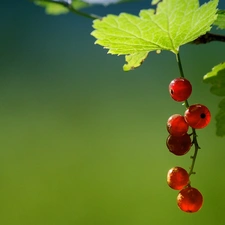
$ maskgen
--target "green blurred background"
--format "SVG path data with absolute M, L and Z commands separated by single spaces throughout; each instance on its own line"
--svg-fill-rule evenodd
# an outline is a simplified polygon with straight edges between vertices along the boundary
M 164 125 L 169 116 L 175 113 L 183 114 L 184 108 L 181 104 L 173 101 L 168 94 L 168 83 L 180 74 L 173 53 L 165 52 L 158 54 L 152 52 L 140 68 L 126 73 L 122 71 L 124 57 L 111 56 L 100 46 L 94 45 L 94 38 L 90 36 L 93 21 L 70 14 L 59 16 L 47 16 L 42 8 L 38 7 L 28 1 L 1 1 L 0 14 L 1 19 L 0 28 L 0 151 L 0 225 L 154 225 L 181 224 L 225 225 L 225 198 L 224 194 L 225 184 L 224 180 L 225 168 L 225 139 L 215 136 L 215 119 L 206 129 L 198 131 L 200 149 L 195 168 L 196 175 L 192 176 L 192 184 L 201 191 L 204 197 L 204 207 L 196 214 L 187 214 L 179 210 L 176 204 L 177 191 L 170 189 L 166 183 L 166 173 L 172 166 L 181 166 L 188 169 L 191 163 L 190 157 L 194 150 L 182 157 L 177 157 L 169 153 L 164 143 L 168 135 Z M 223 43 L 211 43 L 206 45 L 188 45 L 181 48 L 181 55 L 186 76 L 192 82 L 193 92 L 189 103 L 201 103 L 207 105 L 215 117 L 219 98 L 210 94 L 209 87 L 202 82 L 202 77 L 215 65 L 224 61 Z M 102 16 L 109 13 L 118 14 L 123 11 L 136 14 L 143 8 L 149 8 L 150 0 L 106 7 L 96 6 L 85 10 Z

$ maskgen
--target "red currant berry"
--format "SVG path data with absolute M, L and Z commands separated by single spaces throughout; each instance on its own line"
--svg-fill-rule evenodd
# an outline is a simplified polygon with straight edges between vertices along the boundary
M 168 120 L 167 123 L 167 129 L 170 134 L 174 136 L 181 136 L 187 133 L 189 127 L 187 123 L 184 118 L 184 116 L 177 114 L 172 115 Z
M 191 105 L 185 112 L 184 117 L 189 126 L 193 127 L 191 128 L 200 129 L 205 127 L 209 124 L 211 117 L 211 115 L 209 110 L 206 106 L 199 104 L 193 104 L 195 105 Z
M 201 193 L 195 188 L 191 187 L 187 187 L 187 188 L 182 189 L 179 193 L 177 197 L 177 203 L 179 207 L 182 211 L 192 213 L 192 212 L 196 212 L 202 207 L 203 201 L 203 197 Z
M 171 83 L 169 85 L 169 91 L 172 98 L 176 101 L 180 102 L 184 101 L 188 99 L 192 92 L 192 86 L 190 82 L 186 79 L 181 77 L 182 78 L 177 78 L 171 81 Z
M 184 136 L 175 136 L 169 135 L 166 141 L 167 148 L 168 148 L 170 152 L 178 156 L 186 154 L 190 149 L 192 145 L 192 142 L 190 136 L 187 134 L 182 135 Z
M 167 177 L 167 181 L 168 185 L 173 189 L 178 190 L 184 189 L 183 188 L 188 185 L 189 181 L 189 176 L 188 172 L 184 169 L 180 167 L 172 167 L 168 172 Z

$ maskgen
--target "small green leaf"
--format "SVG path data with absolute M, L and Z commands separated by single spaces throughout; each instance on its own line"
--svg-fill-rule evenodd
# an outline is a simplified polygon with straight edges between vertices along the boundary
M 100 45 L 109 50 L 108 53 L 122 55 L 128 55 L 159 50 L 169 50 L 176 54 L 178 53 L 180 46 L 192 41 L 204 34 L 211 29 L 212 24 L 216 18 L 216 15 L 218 0 L 213 0 L 206 3 L 200 7 L 198 0 L 190 0 L 186 1 L 174 0 L 165 0 L 157 4 L 157 10 L 150 9 L 141 11 L 139 17 L 126 13 L 122 13 L 118 16 L 113 15 L 109 15 L 101 19 L 95 20 L 93 24 L 94 30 L 91 34 L 97 39 L 95 43 Z
M 211 93 L 212 93 L 218 96 L 225 96 L 225 62 L 219 64 L 214 67 L 213 67 L 212 71 L 211 71 L 204 76 L 203 79 L 205 83 L 208 83 L 212 85 L 211 90 L 210 88 Z
M 65 14 L 69 12 L 69 9 L 65 6 L 56 2 L 55 3 L 47 0 L 35 0 L 34 3 L 40 6 L 45 7 L 45 10 L 46 14 L 53 15 L 58 15 Z M 90 6 L 90 5 L 86 3 L 79 0 L 73 0 L 72 2 L 72 6 L 76 9 L 78 10 L 79 9 Z
M 221 136 L 225 136 L 225 99 L 222 99 L 220 103 L 219 104 L 219 111 L 216 116 L 215 118 L 216 120 L 216 133 L 217 135 L 223 137 Z
M 142 52 L 140 53 L 135 53 L 130 55 L 126 55 L 125 57 L 127 64 L 124 65 L 123 68 L 124 71 L 128 71 L 140 66 L 143 62 L 147 56 L 148 54 L 148 52 Z
M 86 3 L 79 0 L 73 0 L 72 2 L 72 6 L 76 9 L 78 10 L 83 8 L 90 7 L 90 5 Z
M 52 15 L 56 15 L 65 14 L 69 12 L 69 9 L 65 6 L 62 5 L 68 1 L 64 0 L 58 0 L 60 1 L 52 0 L 32 0 L 34 3 L 45 8 L 46 15 L 47 14 Z M 72 5 L 74 9 L 78 10 L 82 8 L 89 7 L 95 4 L 101 4 L 105 6 L 106 6 L 112 3 L 119 3 L 128 2 L 139 1 L 137 0 L 72 0 Z
M 217 15 L 218 13 L 217 19 L 215 20 L 213 25 L 214 25 L 221 29 L 225 29 L 225 10 L 218 10 Z
M 64 6 L 60 5 L 56 3 L 45 2 L 40 0 L 36 1 L 35 0 L 35 4 L 36 4 L 40 6 L 45 7 L 45 10 L 46 14 L 53 15 L 58 15 L 67 13 L 69 10 Z

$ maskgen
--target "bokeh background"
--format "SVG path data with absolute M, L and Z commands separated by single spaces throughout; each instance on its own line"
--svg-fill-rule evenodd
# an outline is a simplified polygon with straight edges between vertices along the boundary
M 123 72 L 124 57 L 111 56 L 100 46 L 94 45 L 94 39 L 90 34 L 92 30 L 92 21 L 72 14 L 57 16 L 47 16 L 43 9 L 27 1 L 11 1 L 1 1 L 0 14 L 0 145 L 0 224 L 5 225 L 150 225 L 184 224 L 221 225 L 225 223 L 225 198 L 224 194 L 225 184 L 225 139 L 215 136 L 215 122 L 214 118 L 208 127 L 198 132 L 201 149 L 197 158 L 195 170 L 197 174 L 192 177 L 192 184 L 201 191 L 204 197 L 204 207 L 196 214 L 187 214 L 179 210 L 176 204 L 177 191 L 170 189 L 166 183 L 166 173 L 172 166 L 181 166 L 188 169 L 191 163 L 190 157 L 194 150 L 182 157 L 177 157 L 169 153 L 165 144 L 167 134 L 165 123 L 170 115 L 184 112 L 184 107 L 170 98 L 168 91 L 168 84 L 174 78 L 180 76 L 174 55 L 169 52 L 151 53 L 141 67 L 129 72 Z M 224 43 L 211 43 L 206 45 L 187 45 L 181 48 L 181 55 L 186 77 L 192 82 L 193 92 L 189 103 L 201 103 L 207 105 L 215 117 L 220 99 L 210 94 L 208 85 L 202 83 L 202 77 L 215 65 L 224 61 Z M 145 1 L 107 6 L 96 6 L 85 10 L 102 16 L 111 13 L 129 12 L 137 15 L 140 10 L 150 6 L 150 1 Z M 224 8 L 223 2 L 220 8 Z

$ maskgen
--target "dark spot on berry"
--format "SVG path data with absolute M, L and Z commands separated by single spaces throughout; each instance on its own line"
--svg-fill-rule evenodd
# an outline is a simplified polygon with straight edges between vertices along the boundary
M 205 113 L 201 113 L 200 117 L 203 119 L 207 116 L 206 115 Z
M 174 91 L 173 93 L 173 90 L 170 90 L 170 92 L 173 96 Z

